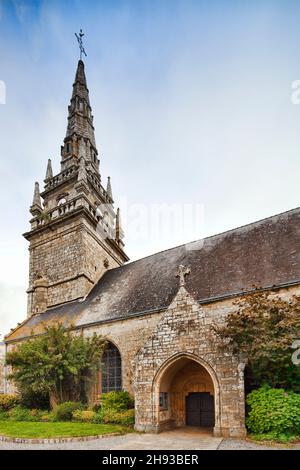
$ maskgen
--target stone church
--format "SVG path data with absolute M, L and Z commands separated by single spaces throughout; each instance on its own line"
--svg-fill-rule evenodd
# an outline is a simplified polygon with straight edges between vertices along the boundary
M 36 182 L 31 211 L 30 230 L 23 235 L 29 242 L 30 259 L 27 318 L 6 336 L 5 341 L 8 350 L 19 342 L 42 333 L 45 324 L 61 323 L 87 335 L 98 333 L 108 340 L 99 372 L 93 388 L 91 400 L 97 400 L 103 392 L 125 389 L 134 395 L 136 410 L 136 430 L 149 432 L 158 432 L 168 428 L 189 425 L 210 427 L 216 436 L 245 436 L 244 364 L 229 353 L 220 351 L 211 325 L 224 323 L 227 314 L 235 308 L 233 302 L 256 286 L 287 297 L 300 292 L 300 258 L 299 253 L 300 209 L 293 210 L 196 242 L 177 247 L 131 262 L 124 250 L 124 234 L 121 226 L 120 211 L 115 209 L 110 179 L 103 187 L 94 132 L 93 118 L 83 61 L 78 62 L 68 114 L 67 132 L 61 150 L 61 168 L 59 174 L 53 175 L 50 159 L 48 162 L 43 191 Z M 6 391 L 12 390 L 13 384 L 5 383 Z

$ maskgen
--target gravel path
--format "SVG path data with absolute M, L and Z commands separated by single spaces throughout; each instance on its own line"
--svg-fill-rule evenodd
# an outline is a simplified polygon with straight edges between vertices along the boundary
M 218 450 L 280 450 L 284 449 L 291 450 L 300 450 L 300 444 L 294 445 L 279 445 L 281 444 L 275 445 L 261 444 L 246 440 L 242 439 L 241 440 L 237 439 L 224 439 L 221 443 L 218 448 Z

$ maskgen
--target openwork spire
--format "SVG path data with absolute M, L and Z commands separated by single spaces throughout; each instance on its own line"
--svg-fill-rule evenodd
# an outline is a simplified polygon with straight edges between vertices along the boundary
M 92 111 L 90 104 L 89 95 L 83 61 L 79 59 L 76 71 L 71 100 L 68 109 L 68 121 L 66 135 L 62 149 L 62 170 L 70 166 L 74 163 L 79 163 L 79 158 L 83 155 L 79 155 L 80 147 L 83 138 L 87 151 L 85 156 L 85 160 L 90 162 L 94 172 L 99 173 L 99 163 L 94 131 Z
M 79 60 L 76 72 L 71 101 L 69 108 L 68 123 L 66 137 L 70 137 L 75 133 L 79 137 L 83 137 L 89 139 L 91 144 L 96 147 L 94 132 L 92 111 L 90 106 L 89 95 L 84 68 L 84 64 L 82 60 Z

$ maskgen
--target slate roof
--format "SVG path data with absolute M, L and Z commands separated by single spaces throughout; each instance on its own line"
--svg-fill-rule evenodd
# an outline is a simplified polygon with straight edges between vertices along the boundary
M 186 278 L 186 288 L 197 300 L 203 303 L 251 290 L 255 287 L 266 288 L 300 283 L 300 207 L 281 214 L 201 240 L 160 252 L 106 272 L 89 294 L 85 300 L 69 303 L 50 309 L 43 313 L 32 316 L 6 337 L 6 341 L 16 340 L 42 331 L 44 323 L 58 322 L 79 327 L 86 324 L 110 321 L 164 309 L 170 304 L 178 289 L 179 281 L 175 276 L 180 264 L 191 268 L 191 272 Z

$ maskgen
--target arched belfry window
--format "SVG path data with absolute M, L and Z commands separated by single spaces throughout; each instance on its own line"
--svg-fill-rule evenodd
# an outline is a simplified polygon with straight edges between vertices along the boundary
M 121 356 L 119 351 L 117 347 L 112 343 L 108 343 L 102 357 L 102 361 L 101 388 L 102 393 L 113 391 L 122 391 L 122 373 Z

